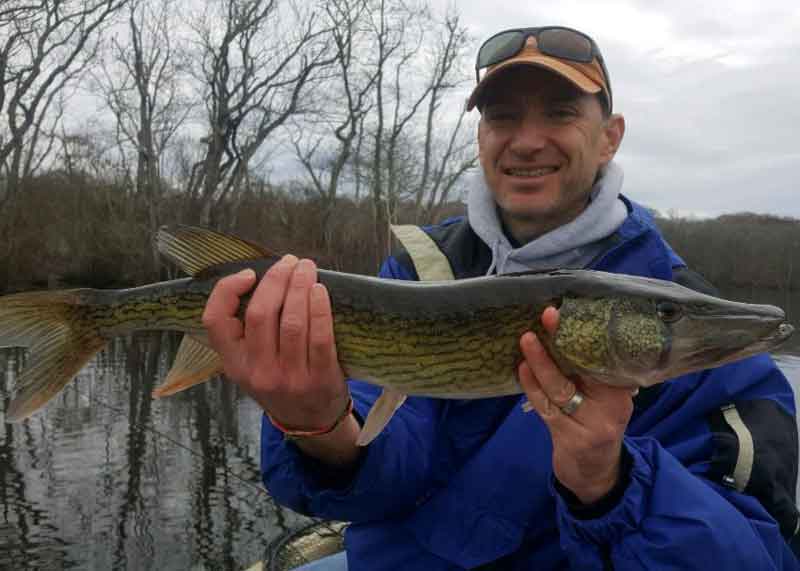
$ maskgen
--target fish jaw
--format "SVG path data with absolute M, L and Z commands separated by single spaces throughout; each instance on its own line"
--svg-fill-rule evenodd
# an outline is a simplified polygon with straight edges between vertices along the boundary
M 785 313 L 779 308 L 767 305 L 747 304 L 718 300 L 713 304 L 698 304 L 687 307 L 685 317 L 672 325 L 672 341 L 669 353 L 665 357 L 660 370 L 660 377 L 669 378 L 700 369 L 715 367 L 757 354 L 774 350 L 789 339 L 794 334 L 794 327 L 786 321 Z

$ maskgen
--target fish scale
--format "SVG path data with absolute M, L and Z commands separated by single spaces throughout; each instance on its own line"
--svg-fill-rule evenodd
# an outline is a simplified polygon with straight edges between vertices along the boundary
M 357 377 L 368 375 L 381 385 L 393 387 L 407 394 L 437 396 L 457 393 L 478 396 L 498 396 L 520 392 L 511 373 L 521 357 L 517 341 L 523 332 L 533 328 L 542 310 L 529 305 L 485 309 L 481 311 L 466 311 L 459 315 L 415 318 L 409 315 L 381 314 L 377 319 L 374 312 L 358 311 L 337 302 L 335 291 L 331 295 L 335 313 L 334 328 L 339 359 L 344 369 Z

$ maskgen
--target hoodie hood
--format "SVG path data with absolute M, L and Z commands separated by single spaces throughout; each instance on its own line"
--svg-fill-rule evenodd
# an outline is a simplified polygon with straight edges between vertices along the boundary
M 467 214 L 470 225 L 475 232 L 492 250 L 492 262 L 486 275 L 559 268 L 584 268 L 603 251 L 602 240 L 615 232 L 628 216 L 627 208 L 620 197 L 623 180 L 623 171 L 613 160 L 604 167 L 592 189 L 588 206 L 577 218 L 565 225 L 559 227 L 516 249 L 505 234 L 493 196 L 486 183 L 482 169 L 478 169 L 470 185 L 467 203 Z

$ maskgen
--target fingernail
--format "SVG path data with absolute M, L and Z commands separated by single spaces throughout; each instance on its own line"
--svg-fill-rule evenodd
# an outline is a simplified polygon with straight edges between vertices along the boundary
M 324 300 L 326 293 L 326 289 L 322 284 L 316 283 L 311 288 L 310 295 L 312 301 L 316 302 L 320 302 Z
M 237 275 L 242 277 L 246 277 L 249 279 L 253 278 L 257 275 L 256 274 L 254 270 L 250 268 L 246 268 L 238 273 Z
M 310 274 L 312 269 L 312 263 L 309 259 L 304 259 L 299 261 L 297 267 L 295 271 L 300 274 L 304 276 Z
M 524 345 L 528 345 L 530 346 L 532 342 L 532 332 L 528 331 L 529 332 L 525 332 L 522 336 L 522 344 Z

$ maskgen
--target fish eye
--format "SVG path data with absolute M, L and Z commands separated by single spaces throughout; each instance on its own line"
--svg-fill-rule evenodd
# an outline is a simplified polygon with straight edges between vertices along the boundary
M 670 323 L 677 321 L 682 317 L 682 309 L 679 304 L 669 301 L 662 301 L 658 302 L 656 307 L 659 317 L 663 322 Z

